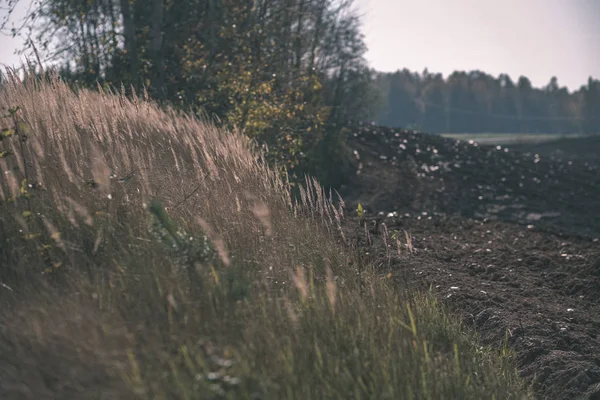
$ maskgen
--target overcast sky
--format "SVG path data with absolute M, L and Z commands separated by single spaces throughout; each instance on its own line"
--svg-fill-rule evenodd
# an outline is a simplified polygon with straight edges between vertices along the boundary
M 538 87 L 547 84 L 553 75 L 557 77 L 559 84 L 573 90 L 586 83 L 589 76 L 600 79 L 600 0 L 357 0 L 362 14 L 366 42 L 369 48 L 367 59 L 374 68 L 384 71 L 393 71 L 404 68 L 420 72 L 426 67 L 432 72 L 441 72 L 446 76 L 454 70 L 469 70 L 478 69 L 496 76 L 501 73 L 508 73 L 515 82 L 521 74 L 526 76 Z
M 446 76 L 454 70 L 469 70 L 478 69 L 496 76 L 501 73 L 507 73 L 516 81 L 521 74 L 527 76 L 535 86 L 543 86 L 555 75 L 558 79 L 559 84 L 574 90 L 586 83 L 589 76 L 600 79 L 600 0 L 356 0 L 359 9 L 363 16 L 363 30 L 368 48 L 367 59 L 374 68 L 384 71 L 393 71 L 404 68 L 420 72 L 426 67 L 432 72 L 441 72 Z M 12 52 L 21 43 L 5 36 L 0 36 L 0 63 L 11 64 L 18 63 L 18 58 Z M 30 0 L 21 0 L 21 4 L 27 4 Z M 0 0 L 0 4 L 5 4 L 7 0 Z

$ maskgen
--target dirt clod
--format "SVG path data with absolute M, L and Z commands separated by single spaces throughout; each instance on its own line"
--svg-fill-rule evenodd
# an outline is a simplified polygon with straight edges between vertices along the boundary
M 532 382 L 539 399 L 600 399 L 600 178 L 600 137 L 560 141 L 535 148 L 530 145 L 514 146 L 507 150 L 413 132 L 370 125 L 357 125 L 349 142 L 361 162 L 352 183 L 341 190 L 348 207 L 355 208 L 359 202 L 365 208 L 367 223 L 374 223 L 377 215 L 388 230 L 372 231 L 373 248 L 369 250 L 371 261 L 403 283 L 432 290 L 449 306 L 457 310 L 467 328 L 476 329 L 484 343 L 500 348 L 506 340 L 516 353 L 519 372 L 527 381 Z M 390 252 L 382 235 L 386 233 L 408 231 L 412 236 L 413 252 Z M 358 231 L 352 227 L 358 220 L 350 220 L 347 235 Z

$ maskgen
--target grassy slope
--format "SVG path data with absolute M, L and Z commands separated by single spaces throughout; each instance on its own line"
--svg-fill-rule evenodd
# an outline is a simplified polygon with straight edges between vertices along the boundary
M 341 243 L 340 226 L 344 210 L 333 206 L 316 183 L 308 180 L 300 205 L 291 200 L 286 185 L 253 154 L 250 144 L 241 137 L 137 99 L 131 101 L 115 94 L 100 94 L 82 90 L 76 95 L 56 79 L 43 83 L 13 79 L 0 90 L 1 110 L 16 106 L 21 109 L 1 122 L 6 129 L 0 152 L 9 150 L 0 160 L 0 377 L 0 398 L 22 399 L 111 398 L 201 399 L 212 398 L 334 398 L 447 399 L 522 398 L 524 394 L 509 357 L 480 347 L 427 295 L 407 294 L 375 274 Z

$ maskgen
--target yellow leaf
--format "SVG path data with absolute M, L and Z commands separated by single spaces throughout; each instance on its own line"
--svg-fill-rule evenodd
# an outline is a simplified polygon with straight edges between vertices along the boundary
M 357 213 L 359 218 L 362 218 L 364 214 L 364 210 L 362 205 L 360 202 L 357 207 Z

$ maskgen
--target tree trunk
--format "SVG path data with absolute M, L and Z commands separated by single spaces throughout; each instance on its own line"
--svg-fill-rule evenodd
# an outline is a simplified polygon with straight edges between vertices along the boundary
M 120 0 L 121 10 L 123 21 L 125 46 L 129 68 L 130 79 L 132 84 L 136 87 L 139 82 L 139 71 L 137 50 L 136 45 L 135 28 L 130 1 L 131 0 Z
M 314 30 L 313 42 L 311 48 L 310 60 L 309 62 L 308 73 L 311 77 L 314 73 L 315 61 L 318 44 L 321 38 L 320 37 L 322 33 L 321 29 L 323 24 L 323 19 L 324 13 L 326 6 L 326 0 L 320 0 L 319 8 Z
M 298 13 L 298 21 L 297 30 L 295 36 L 295 46 L 296 60 L 294 73 L 294 77 L 297 77 L 300 71 L 301 66 L 302 52 L 302 41 L 301 37 L 303 28 L 303 24 L 305 0 L 301 0 L 300 3 Z
M 162 98 L 164 94 L 164 60 L 162 48 L 163 40 L 163 23 L 164 7 L 163 0 L 152 0 L 152 12 L 150 32 L 149 54 L 152 62 L 151 92 L 156 99 Z

